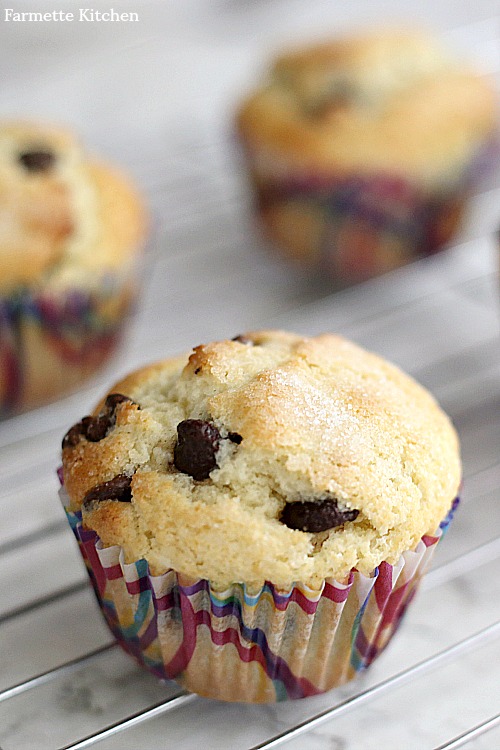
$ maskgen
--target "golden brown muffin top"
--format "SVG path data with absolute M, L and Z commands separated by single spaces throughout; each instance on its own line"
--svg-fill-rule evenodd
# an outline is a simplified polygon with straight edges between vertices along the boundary
M 0 125 L 0 292 L 9 292 L 20 286 L 41 284 L 56 287 L 70 283 L 90 285 L 100 282 L 102 273 L 111 270 L 116 271 L 130 263 L 143 241 L 145 232 L 145 212 L 138 195 L 127 179 L 113 169 L 88 159 L 70 132 L 50 126 L 19 122 L 9 122 Z
M 296 580 L 316 587 L 326 577 L 342 578 L 354 567 L 367 575 L 383 560 L 394 563 L 404 550 L 413 549 L 423 534 L 435 531 L 457 494 L 460 478 L 459 444 L 452 424 L 428 392 L 396 367 L 340 337 L 327 334 L 311 338 L 278 331 L 261 331 L 197 347 L 191 354 L 141 369 L 111 389 L 112 396 L 66 435 L 63 445 L 64 479 L 72 510 L 82 509 L 84 524 L 97 532 L 105 545 L 121 544 L 129 561 L 145 557 L 156 575 L 171 568 L 190 576 L 207 578 L 222 586 L 235 581 L 258 585 L 267 580 L 284 587 Z
M 260 155 L 264 172 L 267 155 L 275 169 L 280 157 L 293 163 L 294 168 L 324 173 L 355 169 L 366 173 L 374 170 L 406 175 L 424 183 L 444 183 L 455 178 L 457 172 L 496 127 L 496 104 L 493 86 L 488 80 L 451 58 L 437 41 L 425 33 L 391 29 L 382 30 L 313 45 L 279 56 L 271 67 L 267 82 L 244 102 L 238 116 L 239 129 L 246 143 Z

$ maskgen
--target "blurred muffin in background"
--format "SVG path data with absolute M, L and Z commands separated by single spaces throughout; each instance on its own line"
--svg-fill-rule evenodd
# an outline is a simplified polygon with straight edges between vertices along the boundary
M 10 122 L 0 124 L 0 416 L 5 416 L 46 402 L 75 387 L 101 366 L 115 349 L 137 289 L 138 261 L 146 232 L 145 210 L 135 189 L 124 176 L 99 162 L 89 160 L 71 133 L 62 129 L 30 123 Z
M 276 58 L 265 83 L 242 104 L 236 120 L 245 151 L 261 222 L 269 238 L 288 256 L 329 276 L 340 286 L 365 279 L 437 251 L 452 237 L 460 222 L 470 189 L 496 152 L 496 105 L 494 89 L 488 80 L 454 60 L 439 43 L 424 33 L 390 29 L 319 44 Z

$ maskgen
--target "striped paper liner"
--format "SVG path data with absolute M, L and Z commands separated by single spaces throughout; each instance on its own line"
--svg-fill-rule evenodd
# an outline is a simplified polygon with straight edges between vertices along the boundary
M 142 287 L 148 249 L 154 245 L 159 229 L 158 220 L 152 219 L 146 243 L 141 241 L 131 258 L 118 269 L 103 270 L 95 273 L 90 282 L 84 278 L 79 283 L 69 281 L 59 287 L 49 279 L 46 286 L 41 288 L 20 287 L 12 292 L 0 297 L 0 420 L 51 401 L 73 390 L 105 366 L 120 347 Z
M 327 578 L 318 591 L 298 583 L 285 590 L 268 583 L 256 591 L 238 582 L 223 590 L 216 589 L 208 580 L 190 578 L 172 570 L 158 576 L 150 575 L 146 559 L 125 563 L 122 549 L 116 546 L 105 548 L 95 532 L 83 528 L 80 513 L 66 511 L 107 623 L 119 643 L 138 663 L 160 679 L 173 679 L 187 689 L 207 697 L 228 701 L 251 702 L 276 702 L 319 694 L 344 683 L 366 669 L 386 646 L 396 631 L 458 503 L 458 498 L 434 535 L 424 536 L 413 551 L 406 551 L 395 566 L 382 562 L 369 577 L 352 570 L 344 582 Z M 61 489 L 62 504 L 67 505 L 65 490 Z
M 494 133 L 481 143 L 463 165 L 456 165 L 452 180 L 445 179 L 442 185 L 429 186 L 419 185 L 402 174 L 386 172 L 318 172 L 302 170 L 278 154 L 256 148 L 244 147 L 255 196 L 256 209 L 265 233 L 271 241 L 282 253 L 334 282 L 334 289 L 376 276 L 420 258 L 435 254 L 446 245 L 458 229 L 472 189 L 481 183 L 498 156 L 499 146 L 498 134 Z

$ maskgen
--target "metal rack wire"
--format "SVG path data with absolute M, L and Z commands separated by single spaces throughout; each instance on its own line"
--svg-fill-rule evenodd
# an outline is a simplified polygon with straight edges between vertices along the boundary
M 485 341 L 466 345 L 462 350 L 454 348 L 450 355 L 426 364 L 420 375 L 437 387 L 446 380 L 446 388 L 441 390 L 442 400 L 447 401 L 446 393 L 451 393 L 452 413 L 465 439 L 465 486 L 471 489 L 466 492 L 461 515 L 468 521 L 474 505 L 486 498 L 486 507 L 492 510 L 490 531 L 495 531 L 495 500 L 500 492 L 500 462 L 486 460 L 483 455 L 484 439 L 472 447 L 478 428 L 496 441 L 488 448 L 491 456 L 500 448 L 500 422 L 498 385 L 500 374 L 500 361 L 491 354 L 491 349 L 498 346 L 497 334 L 489 331 Z M 423 678 L 432 681 L 433 675 L 463 661 L 468 653 L 498 645 L 500 638 L 500 621 L 485 621 L 477 629 L 441 648 L 413 660 L 401 670 L 393 671 L 365 687 L 361 684 L 345 697 L 339 697 L 336 690 L 330 696 L 331 705 L 323 705 L 319 711 L 313 709 L 297 722 L 291 722 L 262 741 L 242 746 L 257 749 L 274 748 L 310 735 L 321 726 L 330 725 L 344 715 L 354 717 L 362 715 L 361 709 Z M 204 710 L 206 701 L 175 688 L 165 697 L 109 723 L 102 716 L 94 730 L 64 745 L 40 744 L 40 747 L 58 747 L 70 750 L 90 747 L 97 743 L 108 748 L 106 741 L 140 727 L 145 728 L 154 719 L 162 717 L 165 722 L 176 712 L 189 706 L 198 712 Z M 440 562 L 427 576 L 421 596 L 426 596 L 434 590 L 445 592 L 466 576 L 500 558 L 500 540 L 485 528 L 467 540 L 465 550 L 462 538 L 455 541 L 451 530 L 450 551 L 457 553 Z M 97 664 L 117 648 L 110 640 L 96 648 L 0 690 L 0 708 L 23 695 L 27 695 Z M 56 604 L 71 608 L 73 598 L 86 594 L 89 587 L 82 574 L 65 586 L 48 591 L 45 595 L 4 610 L 0 617 L 0 639 L 4 627 L 26 618 L 36 619 L 39 612 Z M 499 727 L 500 714 L 484 716 L 464 731 L 443 733 L 450 738 L 444 743 L 426 746 L 441 750 L 469 745 Z M 65 524 L 49 518 L 49 522 L 32 532 L 7 540 L 0 549 L 0 560 L 23 548 L 29 551 L 40 535 L 57 539 L 66 533 Z M 496 329 L 493 278 L 487 273 L 476 277 L 476 290 L 472 305 L 493 322 L 492 330 Z M 286 315 L 306 327 L 313 318 L 320 326 L 322 317 L 334 302 L 329 299 Z M 418 310 L 426 311 L 436 295 L 444 293 L 441 287 L 436 293 L 419 297 L 409 303 L 416 328 L 420 329 Z M 446 288 L 452 290 L 458 302 L 466 305 L 465 287 L 470 293 L 472 277 L 468 277 Z M 464 363 L 472 356 L 480 366 L 481 358 L 489 364 L 487 369 L 478 369 L 476 380 L 470 381 L 466 368 L 459 366 L 461 359 Z M 384 328 L 396 324 L 400 313 L 396 304 L 392 310 L 386 308 Z M 3 750 L 30 746 L 2 740 L 0 728 L 0 739 Z M 137 746 L 155 747 L 147 744 L 147 731 Z M 176 743 L 176 747 L 191 747 L 189 741 L 184 745 Z M 29 476 L 29 466 L 24 465 L 24 472 Z M 30 422 L 33 428 L 38 424 L 35 418 Z M 241 747 L 235 737 L 234 747 Z M 442 376 L 443 367 L 447 377 Z

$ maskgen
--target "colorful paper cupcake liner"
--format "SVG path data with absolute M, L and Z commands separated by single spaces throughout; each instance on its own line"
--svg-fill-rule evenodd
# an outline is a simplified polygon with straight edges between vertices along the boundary
M 252 171 L 259 215 L 272 240 L 286 252 L 289 241 L 294 245 L 297 240 L 287 235 L 286 224 L 291 225 L 300 236 L 304 230 L 303 246 L 299 254 L 303 262 L 314 266 L 322 273 L 326 273 L 338 283 L 363 280 L 421 257 L 435 254 L 449 241 L 457 229 L 472 188 L 491 170 L 492 156 L 500 150 L 496 136 L 481 147 L 451 184 L 431 191 L 417 186 L 398 174 L 355 174 L 322 176 L 314 173 L 302 174 L 284 170 L 280 161 L 274 176 L 268 163 L 262 176 L 257 165 Z M 248 149 L 247 158 L 250 165 L 259 164 L 259 155 Z
M 117 641 L 143 667 L 160 679 L 173 679 L 187 689 L 207 697 L 238 702 L 276 702 L 320 694 L 351 679 L 370 665 L 387 645 L 396 631 L 439 542 L 448 526 L 458 503 L 458 498 L 434 535 L 424 536 L 413 551 L 406 551 L 394 566 L 383 561 L 369 577 L 352 570 L 345 581 L 326 580 L 318 591 L 299 583 L 282 590 L 269 582 L 256 591 L 238 582 L 221 591 L 204 579 L 192 579 L 172 570 L 158 576 L 151 575 L 145 559 L 125 564 L 122 548 L 116 546 L 105 548 L 96 533 L 82 527 L 81 514 L 68 511 L 66 493 L 62 488 L 61 498 L 106 620 Z
M 56 391 L 51 395 L 56 396 L 72 388 L 95 371 L 109 358 L 120 342 L 126 322 L 132 309 L 138 286 L 130 273 L 127 278 L 104 281 L 100 290 L 93 292 L 66 288 L 61 294 L 33 293 L 26 289 L 0 299 L 0 419 L 47 400 L 46 388 Z

